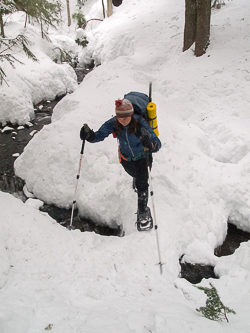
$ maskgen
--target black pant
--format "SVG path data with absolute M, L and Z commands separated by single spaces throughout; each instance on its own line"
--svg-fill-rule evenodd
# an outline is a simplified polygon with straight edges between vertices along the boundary
M 146 158 L 143 158 L 136 161 L 127 161 L 123 159 L 122 158 L 121 163 L 126 172 L 131 176 L 135 178 L 135 183 L 138 193 L 138 194 L 142 192 L 147 192 L 148 190 L 148 165 L 149 165 L 151 169 L 152 165 L 152 154 L 148 154 L 150 155 Z

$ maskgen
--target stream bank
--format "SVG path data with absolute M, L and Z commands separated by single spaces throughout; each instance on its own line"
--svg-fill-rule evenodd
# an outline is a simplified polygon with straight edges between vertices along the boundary
M 34 106 L 35 115 L 35 119 L 22 126 L 9 124 L 3 128 L 0 134 L 0 152 L 1 156 L 0 165 L 0 190 L 4 192 L 10 193 L 19 198 L 24 202 L 28 199 L 23 190 L 25 184 L 23 180 L 16 176 L 14 170 L 14 164 L 15 160 L 23 151 L 25 147 L 38 131 L 39 131 L 46 125 L 50 123 L 53 110 L 56 105 L 64 96 L 60 96 L 55 101 L 43 101 Z M 73 226 L 83 232 L 85 231 L 94 232 L 104 236 L 122 236 L 122 230 L 118 225 L 116 229 L 110 228 L 104 225 L 100 225 L 88 219 L 83 219 L 78 216 L 76 209 L 74 210 Z M 65 209 L 44 203 L 40 210 L 47 213 L 60 224 L 65 227 L 69 226 L 71 215 L 71 209 Z
M 24 181 L 14 175 L 14 161 L 22 152 L 24 148 L 33 137 L 36 132 L 40 131 L 43 127 L 51 122 L 51 117 L 54 107 L 63 96 L 59 96 L 55 101 L 43 101 L 35 106 L 35 119 L 22 126 L 9 124 L 3 128 L 0 134 L 0 152 L 1 156 L 0 165 L 1 170 L 0 175 L 0 190 L 6 192 L 11 193 L 19 197 L 24 201 L 28 198 L 23 194 Z M 216 278 L 213 266 L 193 265 L 182 262 L 180 257 L 181 277 L 186 279 L 192 283 L 199 283 L 204 278 Z M 215 250 L 215 254 L 219 256 L 232 254 L 239 245 L 241 241 L 246 241 L 250 240 L 250 235 L 238 229 L 234 226 L 228 223 L 228 233 L 224 243 L 220 248 Z M 85 219 L 81 219 L 75 210 L 74 215 L 73 226 L 82 231 L 95 232 L 101 235 L 110 236 L 123 236 L 122 229 L 118 226 L 114 230 L 106 226 L 99 225 L 92 221 Z M 51 205 L 44 204 L 39 210 L 46 212 L 59 223 L 66 228 L 70 223 L 71 209 L 67 210 Z M 85 73 L 80 74 L 78 70 L 78 82 L 87 74 Z
M 214 254 L 218 257 L 232 255 L 242 242 L 248 242 L 250 239 L 250 233 L 243 231 L 239 229 L 233 224 L 228 220 L 228 226 L 227 235 L 222 245 L 218 247 L 214 250 Z M 181 277 L 189 281 L 190 283 L 195 284 L 200 283 L 203 278 L 219 278 L 215 275 L 213 266 L 197 264 L 193 264 L 182 262 L 182 256 L 179 261 L 181 268 Z
M 51 118 L 54 108 L 57 104 L 65 95 L 56 96 L 55 100 L 51 101 L 46 100 L 41 102 L 34 106 L 34 110 L 35 118 L 22 126 L 15 124 L 8 123 L 6 126 L 0 126 L 0 153 L 1 157 L 0 162 L 0 190 L 4 192 L 10 193 L 19 198 L 24 202 L 28 199 L 24 192 L 24 181 L 15 175 L 14 168 L 14 163 L 16 158 L 21 155 L 25 147 L 34 136 L 38 132 L 46 125 L 51 124 Z M 100 225 L 88 219 L 83 219 L 79 217 L 76 209 L 75 208 L 72 224 L 75 228 L 84 231 L 94 232 L 104 236 L 123 236 L 121 228 L 118 225 L 117 228 L 110 228 L 104 225 Z M 65 209 L 44 203 L 40 210 L 47 213 L 60 224 L 65 227 L 69 226 L 71 217 L 71 209 Z M 80 84 L 84 78 L 93 68 L 93 63 L 89 67 L 83 68 L 76 67 L 75 70 L 77 77 L 78 84 Z

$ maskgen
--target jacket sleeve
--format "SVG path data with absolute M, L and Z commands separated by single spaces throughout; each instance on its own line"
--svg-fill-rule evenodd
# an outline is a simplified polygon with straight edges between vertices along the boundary
M 158 152 L 161 147 L 161 142 L 151 127 L 143 117 L 140 121 L 140 126 L 145 128 L 149 133 L 150 136 L 149 137 L 150 140 L 153 144 L 153 148 L 152 152 Z
M 102 141 L 112 133 L 114 132 L 115 128 L 115 117 L 114 117 L 104 123 L 99 129 L 99 130 L 94 133 L 94 139 L 90 142 L 93 143 L 94 143 Z

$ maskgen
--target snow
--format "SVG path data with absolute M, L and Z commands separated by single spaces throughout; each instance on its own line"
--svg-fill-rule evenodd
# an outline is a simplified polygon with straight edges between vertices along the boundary
M 9 38 L 15 38 L 19 33 L 23 33 L 29 41 L 29 47 L 39 61 L 35 62 L 27 58 L 20 49 L 16 48 L 15 52 L 15 57 L 19 62 L 14 63 L 15 69 L 6 61 L 1 62 L 1 66 L 6 74 L 6 81 L 0 87 L 0 122 L 3 126 L 9 121 L 14 124 L 18 123 L 22 125 L 34 118 L 34 110 L 33 105 L 43 100 L 49 99 L 50 100 L 54 99 L 58 96 L 73 92 L 77 86 L 77 80 L 75 72 L 70 65 L 66 64 L 55 63 L 53 60 L 57 58 L 56 47 L 58 46 L 58 42 L 54 44 L 42 39 L 40 31 L 31 26 L 24 30 L 21 21 L 13 22 L 9 20 L 5 28 L 6 34 Z M 14 14 L 17 20 L 21 20 L 22 14 Z M 68 38 L 72 44 L 74 40 L 69 37 Z
M 211 332 L 249 333 L 250 274 L 249 255 L 250 242 L 242 243 L 233 255 L 219 258 L 214 255 L 214 249 L 223 243 L 227 232 L 227 220 L 246 231 L 250 231 L 250 207 L 249 188 L 250 184 L 249 81 L 249 3 L 245 0 L 226 1 L 220 10 L 213 10 L 211 24 L 211 41 L 207 53 L 199 58 L 194 57 L 192 49 L 182 53 L 185 3 L 176 0 L 162 1 L 124 0 L 111 17 L 88 26 L 85 33 L 90 44 L 82 51 L 76 48 L 81 65 L 93 58 L 97 66 L 76 88 L 74 74 L 68 65 L 54 64 L 49 56 L 52 46 L 40 47 L 45 42 L 38 40 L 32 47 L 39 57 L 39 65 L 19 55 L 29 67 L 25 72 L 21 64 L 15 70 L 8 68 L 9 91 L 6 86 L 0 87 L 1 101 L 6 107 L 2 122 L 14 119 L 22 125 L 32 118 L 34 101 L 50 99 L 61 91 L 75 91 L 62 99 L 55 107 L 51 123 L 35 134 L 15 163 L 16 174 L 26 181 L 25 191 L 30 197 L 26 203 L 1 191 L 0 276 L 0 333 L 32 333 L 51 328 L 52 332 L 119 333 Z M 154 157 L 152 177 L 160 247 L 164 274 L 159 273 L 157 246 L 155 231 L 140 234 L 135 228 L 136 195 L 133 191 L 131 179 L 118 163 L 116 140 L 111 137 L 98 144 L 86 143 L 77 192 L 77 205 L 81 215 L 112 227 L 122 224 L 126 237 L 105 237 L 92 233 L 65 229 L 46 214 L 38 210 L 43 201 L 63 207 L 71 207 L 74 194 L 81 150 L 79 131 L 84 122 L 95 130 L 114 114 L 114 100 L 130 91 L 148 92 L 148 82 L 153 82 L 153 100 L 157 106 L 158 122 L 162 148 Z M 182 255 L 185 262 L 214 265 L 219 279 L 202 280 L 201 286 L 209 286 L 210 281 L 216 287 L 224 304 L 235 311 L 237 315 L 229 315 L 230 324 L 210 321 L 197 313 L 195 309 L 205 305 L 204 293 L 179 276 L 180 270 L 179 259 Z M 88 18 L 100 17 L 100 1 L 88 0 L 83 10 Z M 68 37 L 72 38 L 73 32 L 64 26 L 55 35 L 57 40 L 70 46 Z M 30 35 L 35 34 L 35 28 L 31 28 Z M 13 102 L 17 106 L 12 113 Z
M 5 126 L 1 131 L 1 133 L 6 133 L 14 131 L 13 130 L 13 128 L 9 126 Z

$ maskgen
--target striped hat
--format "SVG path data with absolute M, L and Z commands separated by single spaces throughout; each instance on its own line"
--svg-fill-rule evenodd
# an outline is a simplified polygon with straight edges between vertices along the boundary
M 130 101 L 126 99 L 122 99 L 122 100 L 119 99 L 115 101 L 115 108 L 116 116 L 120 118 L 128 117 L 133 115 L 134 111 L 133 106 Z

